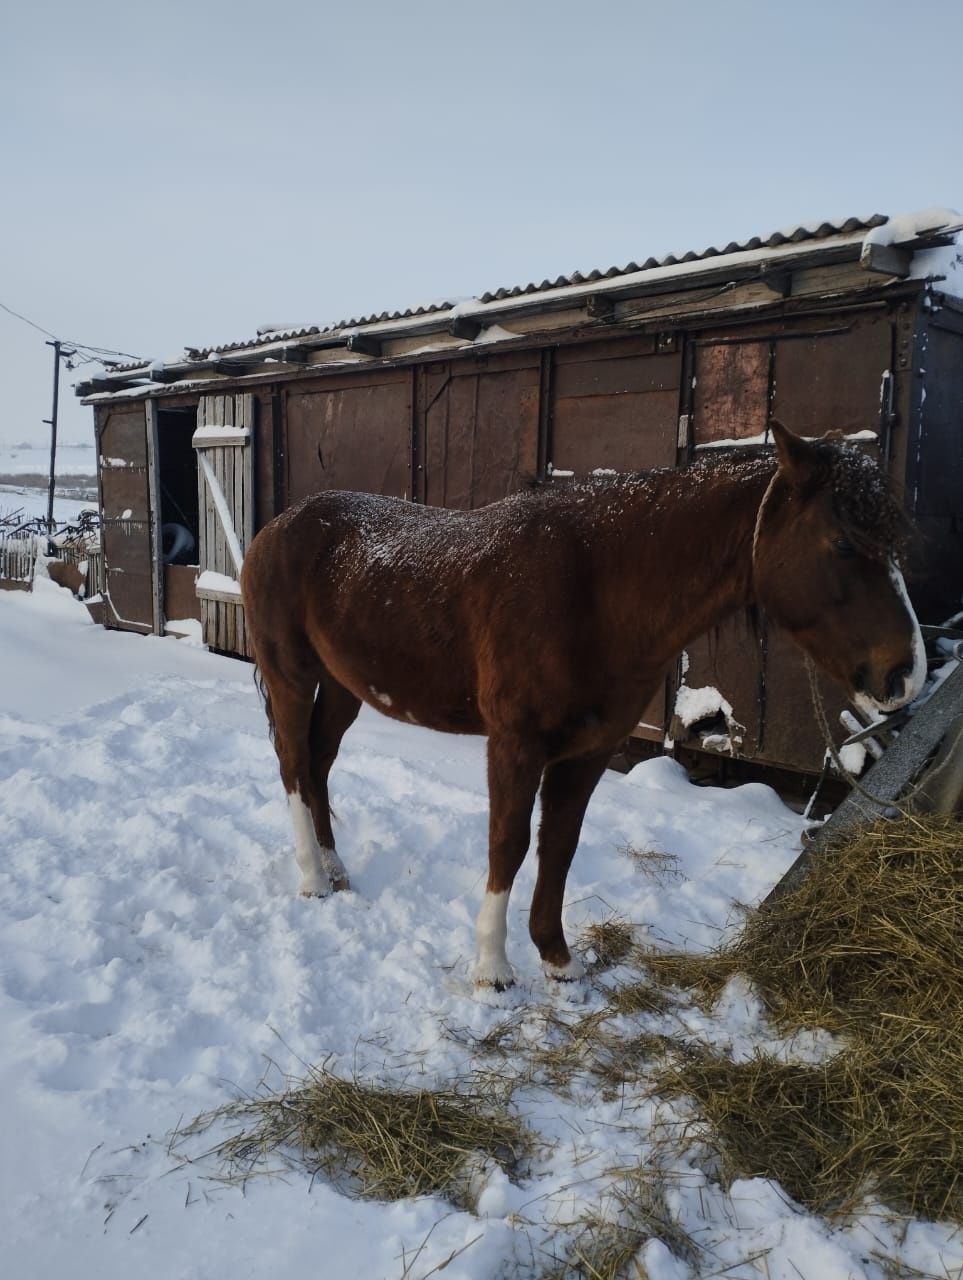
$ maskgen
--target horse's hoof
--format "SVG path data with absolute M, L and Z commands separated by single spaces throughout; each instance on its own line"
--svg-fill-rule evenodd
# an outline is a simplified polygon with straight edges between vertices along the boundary
M 515 987 L 515 982 L 514 978 L 507 981 L 495 979 L 486 979 L 474 978 L 474 986 L 476 990 L 490 990 L 498 993 L 502 993 Z
M 299 891 L 299 897 L 306 899 L 323 899 L 331 895 L 331 887 L 311 886 L 302 886 Z
M 476 989 L 482 989 L 493 990 L 500 993 L 508 990 L 515 986 L 515 975 L 510 965 L 495 965 L 487 968 L 476 967 L 473 976 L 474 985 Z
M 553 981 L 561 983 L 573 983 L 582 979 L 585 975 L 585 969 L 580 960 L 572 956 L 565 965 L 559 965 L 549 962 L 543 962 L 543 969 L 546 977 Z
M 333 880 L 332 887 L 334 892 L 342 892 L 347 891 L 351 888 L 349 879 L 346 875 Z

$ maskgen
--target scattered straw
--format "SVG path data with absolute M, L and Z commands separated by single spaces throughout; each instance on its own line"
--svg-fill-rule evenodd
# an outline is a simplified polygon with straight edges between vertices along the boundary
M 581 931 L 578 941 L 578 949 L 584 954 L 594 954 L 593 969 L 600 970 L 611 968 L 625 961 L 631 953 L 634 945 L 634 929 L 630 923 L 617 917 L 588 925 Z
M 324 1175 L 343 1192 L 357 1197 L 390 1200 L 429 1194 L 444 1195 L 460 1208 L 471 1205 L 471 1176 L 491 1161 L 511 1176 L 534 1147 L 534 1138 L 519 1119 L 467 1087 L 459 1090 L 400 1090 L 340 1077 L 321 1067 L 282 1091 L 240 1100 L 201 1116 L 176 1136 L 178 1144 L 222 1121 L 240 1128 L 205 1154 L 221 1163 L 227 1181 L 243 1183 L 254 1174 L 270 1172 L 272 1159 L 304 1169 L 313 1176 Z
M 607 1201 L 582 1217 L 573 1227 L 566 1253 L 541 1273 L 538 1280 L 621 1280 L 630 1276 L 634 1280 L 646 1280 L 648 1274 L 636 1256 L 647 1240 L 660 1239 L 674 1256 L 692 1267 L 699 1263 L 703 1251 L 680 1225 L 667 1204 L 664 1180 L 660 1172 L 645 1164 L 614 1171 L 618 1175 L 608 1189 Z
M 850 1208 L 866 1193 L 873 1193 L 895 1208 L 932 1217 L 963 1219 L 963 870 L 963 828 L 948 818 L 885 820 L 853 833 L 815 860 L 809 875 L 796 889 L 750 917 L 732 949 L 704 962 L 722 981 L 737 968 L 750 976 L 783 1027 L 822 1026 L 843 1036 L 845 1048 L 818 1065 L 785 1063 L 765 1054 L 740 1064 L 716 1056 L 693 1056 L 664 1072 L 657 1086 L 669 1093 L 693 1095 L 714 1132 L 724 1167 L 730 1176 L 759 1175 L 777 1178 L 795 1198 L 813 1209 Z
M 678 855 L 652 848 L 645 848 L 629 844 L 618 846 L 618 851 L 628 857 L 640 871 L 662 885 L 682 879 L 681 860 Z

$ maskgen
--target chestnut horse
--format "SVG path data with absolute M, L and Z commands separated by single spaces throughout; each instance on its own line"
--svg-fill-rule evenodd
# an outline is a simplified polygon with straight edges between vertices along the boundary
M 530 933 L 549 976 L 563 980 L 581 976 L 561 927 L 563 894 L 587 803 L 611 756 L 630 734 L 681 648 L 731 614 L 756 603 L 854 697 L 884 712 L 914 698 L 926 674 L 920 631 L 897 566 L 903 520 L 877 465 L 854 448 L 825 441 L 810 442 L 773 423 L 777 455 L 531 489 L 469 513 L 361 493 L 327 492 L 309 497 L 268 524 L 250 545 L 242 571 L 243 597 L 281 774 L 291 809 L 304 896 L 322 896 L 349 883 L 332 835 L 327 778 L 343 736 L 365 702 L 389 717 L 446 732 L 487 735 L 490 875 L 477 924 L 476 982 L 502 989 L 514 981 L 505 950 L 507 904 L 513 881 L 528 849 L 535 796 L 541 794 L 537 881 L 530 912 Z

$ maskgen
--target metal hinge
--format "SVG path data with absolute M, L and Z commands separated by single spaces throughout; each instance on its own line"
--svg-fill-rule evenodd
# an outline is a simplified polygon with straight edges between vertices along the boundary
M 677 446 L 679 449 L 688 447 L 689 439 L 689 435 L 690 415 L 686 413 L 680 415 L 678 425 Z

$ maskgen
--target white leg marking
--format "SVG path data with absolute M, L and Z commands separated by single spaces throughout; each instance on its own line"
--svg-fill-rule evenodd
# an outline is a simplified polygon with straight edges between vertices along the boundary
M 332 892 L 332 883 L 324 863 L 324 853 L 319 846 L 311 813 L 298 792 L 287 795 L 295 834 L 295 855 L 302 874 L 301 897 L 324 897 Z
M 476 937 L 478 952 L 474 973 L 474 984 L 502 989 L 509 987 L 514 984 L 514 973 L 508 961 L 505 948 L 507 933 L 507 912 L 510 890 L 498 892 L 486 892 L 476 923 Z
M 585 977 L 585 968 L 579 959 L 572 955 L 568 963 L 562 967 L 543 961 L 543 967 L 546 977 L 560 982 L 573 982 Z

